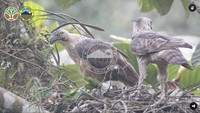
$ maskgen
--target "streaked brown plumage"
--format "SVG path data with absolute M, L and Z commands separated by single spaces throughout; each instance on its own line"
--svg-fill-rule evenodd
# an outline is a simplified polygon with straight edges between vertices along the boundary
M 146 77 L 146 68 L 149 63 L 154 63 L 158 65 L 160 76 L 159 81 L 161 85 L 162 94 L 160 98 L 164 98 L 166 93 L 166 87 L 165 83 L 167 79 L 168 75 L 168 64 L 179 65 L 181 65 L 189 69 L 193 69 L 192 68 L 188 63 L 186 59 L 183 56 L 178 47 L 188 48 L 192 49 L 192 46 L 187 43 L 182 39 L 174 38 L 154 32 L 152 30 L 152 21 L 149 19 L 145 17 L 141 17 L 136 19 L 133 21 L 133 35 L 134 35 L 131 42 L 130 49 L 137 57 L 138 62 L 139 66 L 139 75 L 140 73 L 139 82 L 139 87 L 143 81 Z
M 68 52 L 70 56 L 77 65 L 79 65 L 84 74 L 85 75 L 91 77 L 100 81 L 106 81 L 110 80 L 119 81 L 123 82 L 126 85 L 132 86 L 138 83 L 138 75 L 137 73 L 133 67 L 129 62 L 126 56 L 116 48 L 113 46 L 109 44 L 95 39 L 91 39 L 82 35 L 81 35 L 70 33 L 65 30 L 59 29 L 52 34 L 52 39 L 51 37 L 50 43 L 53 43 L 57 41 L 61 43 L 66 49 Z M 114 61 L 114 64 L 113 62 L 111 63 L 111 59 L 107 58 L 102 59 L 100 58 L 91 58 L 87 60 L 87 56 L 92 53 L 96 51 L 100 51 L 109 54 L 109 52 L 108 48 L 114 52 L 112 61 Z M 90 67 L 91 66 L 87 64 L 88 60 L 92 66 L 96 68 L 101 68 L 106 66 L 110 63 L 112 64 L 112 69 L 104 73 L 97 73 L 93 71 L 90 71 L 93 69 L 89 69 Z M 102 45 L 93 45 L 91 49 L 86 48 L 92 44 L 94 43 L 101 43 Z M 86 50 L 88 54 L 85 53 Z M 106 48 L 104 45 L 107 45 Z

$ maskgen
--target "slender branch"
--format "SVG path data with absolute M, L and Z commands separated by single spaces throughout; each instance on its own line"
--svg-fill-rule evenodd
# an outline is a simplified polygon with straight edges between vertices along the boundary
M 65 22 L 69 22 L 68 21 L 65 17 L 66 17 L 70 18 L 76 22 L 79 22 L 80 23 L 78 20 L 69 15 L 63 14 L 62 13 L 60 14 L 55 13 L 48 11 L 36 9 L 39 11 L 49 13 L 49 14 L 57 16 L 67 21 Z M 79 24 L 89 35 L 89 37 L 90 35 L 93 39 L 94 37 L 85 26 L 86 25 Z M 72 26 L 74 26 L 73 24 Z M 63 18 L 63 16 L 64 16 L 64 17 Z

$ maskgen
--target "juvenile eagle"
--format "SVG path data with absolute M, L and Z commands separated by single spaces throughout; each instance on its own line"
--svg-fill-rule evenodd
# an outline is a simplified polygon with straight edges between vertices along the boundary
M 130 46 L 130 50 L 136 55 L 139 66 L 139 74 L 140 74 L 138 83 L 140 87 L 143 81 L 146 77 L 147 76 L 146 71 L 147 65 L 150 63 L 154 63 L 158 65 L 160 75 L 159 80 L 161 87 L 161 98 L 165 99 L 166 93 L 166 82 L 168 75 L 168 64 L 177 65 L 181 65 L 189 69 L 193 68 L 188 64 L 186 59 L 183 56 L 181 52 L 178 48 L 179 47 L 188 48 L 192 49 L 192 46 L 185 42 L 183 39 L 175 38 L 157 33 L 153 31 L 152 30 L 152 22 L 153 21 L 148 18 L 144 17 L 140 17 L 134 20 L 133 21 L 133 37 Z
M 100 81 L 107 81 L 111 80 L 116 81 L 120 81 L 122 82 L 126 85 L 132 86 L 138 83 L 138 75 L 134 68 L 133 67 L 129 62 L 126 56 L 120 51 L 116 48 L 110 44 L 99 40 L 89 38 L 85 36 L 77 34 L 70 33 L 67 31 L 62 29 L 58 29 L 58 30 L 53 32 L 51 37 L 50 42 L 52 45 L 55 41 L 59 42 L 64 46 L 67 51 L 69 55 L 76 64 L 79 65 L 85 76 L 87 76 L 91 77 Z

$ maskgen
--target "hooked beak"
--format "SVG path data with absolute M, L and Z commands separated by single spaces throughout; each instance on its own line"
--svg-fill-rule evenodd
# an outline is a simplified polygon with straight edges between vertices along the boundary
M 58 40 L 60 39 L 56 37 L 51 36 L 53 37 L 50 38 L 50 44 L 52 44 Z

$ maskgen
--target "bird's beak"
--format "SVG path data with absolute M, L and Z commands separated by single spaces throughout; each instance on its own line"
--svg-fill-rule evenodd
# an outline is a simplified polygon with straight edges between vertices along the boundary
M 56 37 L 53 37 L 53 35 L 50 39 L 50 44 L 52 44 L 58 40 L 60 40 Z

